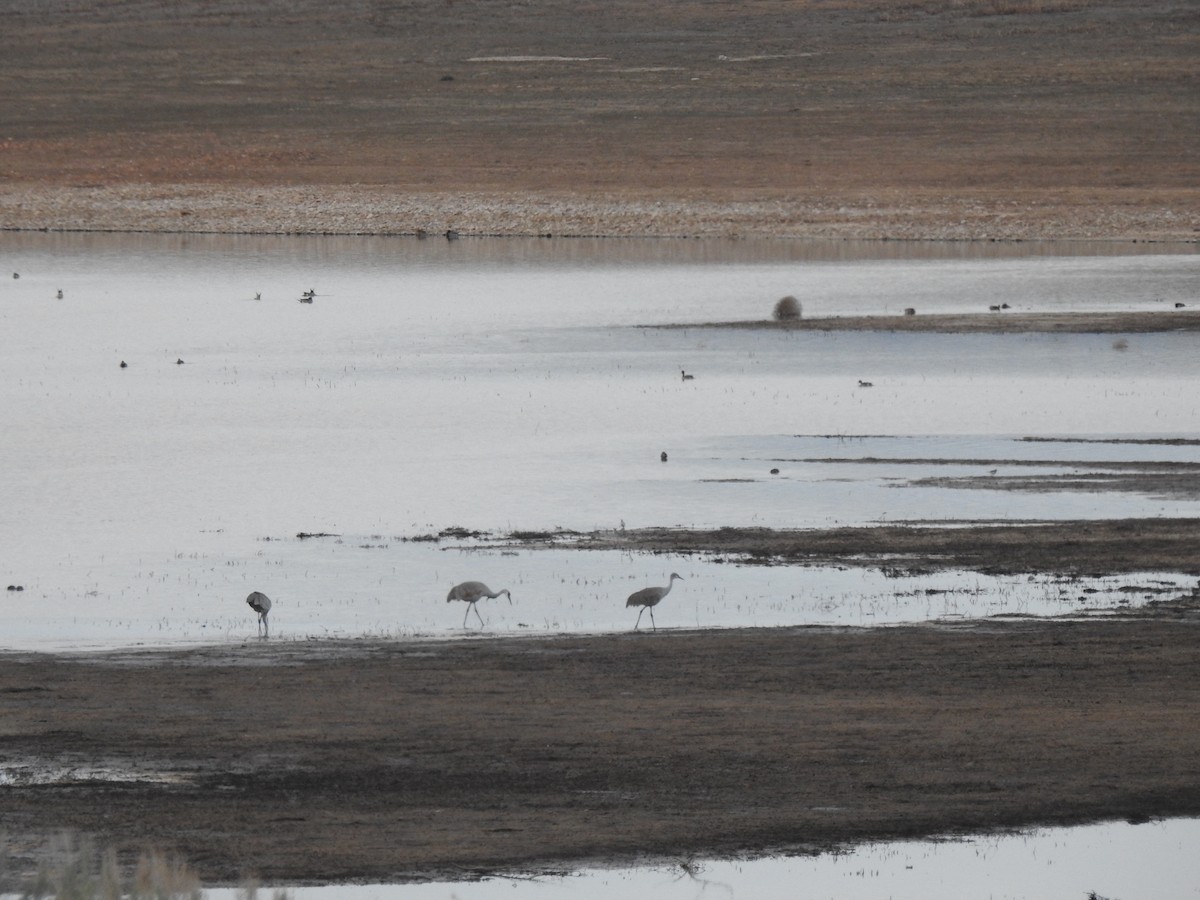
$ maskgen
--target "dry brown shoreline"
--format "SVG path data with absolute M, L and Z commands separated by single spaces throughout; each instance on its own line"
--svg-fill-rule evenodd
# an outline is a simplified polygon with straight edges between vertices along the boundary
M 7 51 L 0 60 L 6 124 L 0 139 L 0 228 L 286 234 L 427 234 L 802 237 L 926 240 L 1026 240 L 1071 239 L 1196 241 L 1200 235 L 1200 170 L 1195 152 L 1197 11 L 1186 4 L 1119 0 L 1023 3 L 764 0 L 750 8 L 738 3 L 539 2 L 535 9 L 480 0 L 416 0 L 399 4 L 281 0 L 245 5 L 180 0 L 116 7 L 101 0 L 80 0 L 69 7 L 18 2 L 6 17 Z
M 782 196 L 767 192 L 737 199 L 687 189 L 598 192 L 523 190 L 519 192 L 405 190 L 392 185 L 358 186 L 315 184 L 301 187 L 274 185 L 243 186 L 225 181 L 181 184 L 137 183 L 73 185 L 0 181 L 0 231 L 96 232 L 186 234 L 434 236 L 453 231 L 463 236 L 534 237 L 753 238 L 949 242 L 1093 241 L 1108 244 L 1166 243 L 1195 244 L 1200 233 L 1200 216 L 1179 208 L 1181 199 L 1200 208 L 1200 195 L 1190 200 L 1177 193 L 1157 199 L 1142 193 L 1087 200 L 1030 196 L 1017 215 L 1010 211 L 1011 200 L 970 195 L 932 196 L 910 191 L 881 204 L 878 193 Z

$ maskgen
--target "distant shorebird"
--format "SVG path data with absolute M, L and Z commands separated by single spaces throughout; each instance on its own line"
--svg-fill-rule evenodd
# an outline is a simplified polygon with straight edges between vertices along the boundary
M 245 600 L 252 610 L 258 614 L 258 618 L 259 634 L 264 637 L 269 636 L 268 623 L 267 617 L 272 605 L 271 600 L 263 593 L 257 591 L 250 593 Z
M 686 373 L 686 370 L 681 370 L 681 380 L 685 381 L 694 379 L 694 375 Z
M 635 627 L 635 632 L 640 624 L 641 615 L 648 609 L 650 610 L 652 625 L 656 631 L 656 623 L 654 619 L 653 609 L 671 590 L 674 580 L 684 580 L 677 573 L 671 573 L 668 585 L 661 587 L 650 587 L 639 590 L 629 596 L 625 607 L 642 606 Z
M 468 604 L 464 617 L 463 626 L 465 629 L 470 610 L 474 609 L 482 627 L 484 623 L 475 604 L 482 598 L 494 599 L 505 594 L 511 606 L 512 601 L 510 592 L 507 588 L 494 592 L 484 583 L 477 581 L 468 581 L 459 584 L 452 588 L 447 596 L 447 602 L 463 601 Z
M 859 379 L 858 382 L 858 387 L 874 387 L 873 382 L 863 380 Z
M 60 288 L 57 292 L 56 297 L 58 299 L 63 299 L 63 292 Z
M 660 455 L 660 460 L 664 463 L 668 461 L 668 455 L 666 451 L 662 451 Z

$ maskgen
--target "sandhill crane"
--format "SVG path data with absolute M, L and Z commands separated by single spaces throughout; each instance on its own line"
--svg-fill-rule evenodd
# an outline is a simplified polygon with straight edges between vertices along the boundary
M 272 605 L 271 600 L 263 593 L 256 591 L 249 594 L 246 599 L 247 603 L 258 615 L 259 634 L 265 637 L 269 634 L 267 617 Z
M 671 573 L 668 585 L 661 587 L 650 587 L 639 590 L 628 597 L 626 607 L 638 606 L 642 607 L 635 625 L 635 632 L 638 628 L 642 613 L 649 609 L 651 614 L 652 624 L 656 631 L 656 624 L 654 618 L 653 609 L 670 591 L 675 579 L 684 580 L 677 573 Z
M 505 594 L 511 606 L 512 601 L 510 592 L 507 588 L 494 592 L 484 583 L 477 581 L 468 581 L 457 585 L 451 589 L 447 596 L 447 602 L 463 601 L 468 604 L 464 617 L 463 626 L 465 629 L 470 610 L 474 608 L 482 628 L 484 623 L 475 605 L 482 598 L 494 599 Z

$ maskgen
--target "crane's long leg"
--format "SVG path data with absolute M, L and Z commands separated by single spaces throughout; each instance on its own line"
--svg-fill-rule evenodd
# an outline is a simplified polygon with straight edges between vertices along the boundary
M 262 615 L 263 634 L 264 638 L 269 637 L 269 624 L 266 612 Z
M 643 613 L 646 611 L 647 607 L 643 607 L 639 610 L 639 615 L 635 624 L 635 631 L 638 630 L 638 626 L 640 625 L 640 619 Z
M 652 621 L 653 630 L 656 631 L 656 623 L 654 617 L 653 611 L 653 607 L 649 607 L 650 612 Z
M 482 629 L 484 626 L 484 622 L 482 619 L 481 614 L 478 613 L 478 609 L 476 604 L 472 604 L 472 608 L 475 609 L 478 618 Z
M 464 613 L 464 621 L 462 625 L 464 629 L 467 627 L 467 620 L 470 611 L 473 606 L 473 603 L 468 602 L 467 607 Z

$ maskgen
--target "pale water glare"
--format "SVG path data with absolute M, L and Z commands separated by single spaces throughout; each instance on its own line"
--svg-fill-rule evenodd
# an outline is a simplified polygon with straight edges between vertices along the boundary
M 484 601 L 489 632 L 593 631 L 627 627 L 623 597 L 678 570 L 687 580 L 660 610 L 665 627 L 891 622 L 945 615 L 1059 611 L 1079 601 L 1060 585 L 967 576 L 948 585 L 905 582 L 873 571 L 771 570 L 701 560 L 484 549 L 467 541 L 411 542 L 453 526 L 484 532 L 677 525 L 810 527 L 915 519 L 1027 519 L 1197 515 L 1197 498 L 1118 491 L 1004 491 L 944 478 L 1016 475 L 1084 474 L 1133 461 L 1198 462 L 1195 446 L 1021 442 L 1021 437 L 1196 437 L 1200 359 L 1193 335 L 952 335 L 789 332 L 643 326 L 766 318 L 783 293 L 801 297 L 809 316 L 983 310 L 1002 301 L 1017 309 L 1166 309 L 1199 303 L 1200 261 L 1193 248 L 1134 245 L 924 245 L 702 241 L 458 240 L 7 234 L 0 237 L 1 265 L 22 277 L 0 279 L 0 322 L 9 341 L 0 360 L 4 515 L 0 523 L 0 582 L 17 588 L 0 601 L 3 645 L 52 649 L 239 639 L 254 632 L 245 594 L 260 589 L 277 601 L 271 617 L 279 637 L 459 634 L 462 609 L 443 602 L 450 585 L 470 577 L 513 589 L 514 603 Z M 1143 580 L 1108 591 L 1108 606 L 1150 597 Z M 329 532 L 333 537 L 301 542 L 298 532 Z

